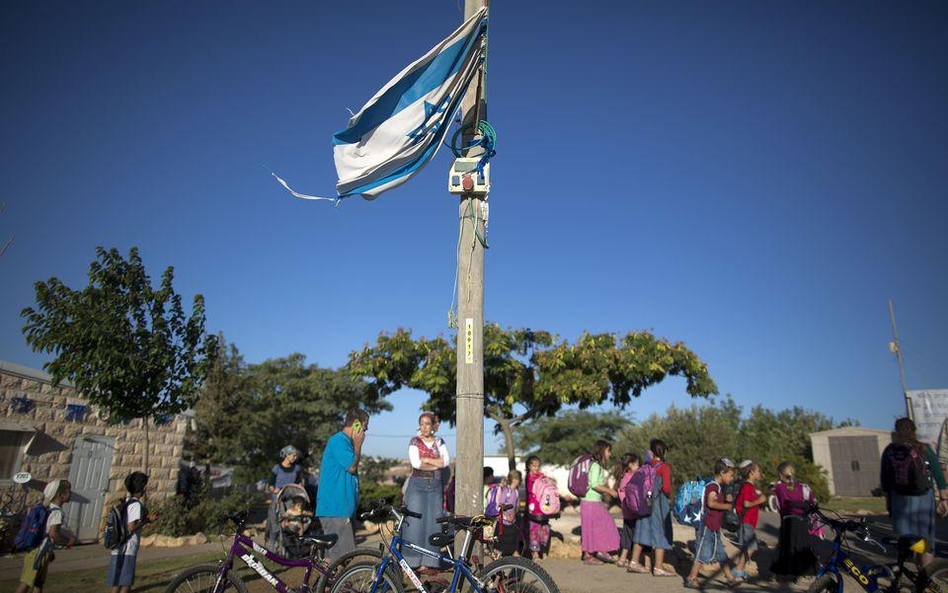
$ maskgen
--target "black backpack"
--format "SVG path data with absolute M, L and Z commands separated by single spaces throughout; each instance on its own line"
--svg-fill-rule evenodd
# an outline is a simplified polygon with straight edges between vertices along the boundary
M 736 532 L 742 523 L 741 513 L 735 505 L 730 510 L 726 511 L 723 518 L 723 525 L 728 531 Z M 732 505 L 736 503 L 741 489 L 745 481 L 735 481 L 721 489 L 725 501 L 728 495 L 730 495 Z
M 910 496 L 916 496 L 926 493 L 930 488 L 930 479 L 928 465 L 922 454 L 914 447 L 904 444 L 891 444 L 885 450 L 882 461 L 881 482 L 884 491 L 893 491 L 901 495 Z
M 103 537 L 103 544 L 106 549 L 114 550 L 122 546 L 129 540 L 130 536 L 127 524 L 127 509 L 130 499 L 127 499 L 114 506 L 110 509 L 107 517 L 105 531 Z

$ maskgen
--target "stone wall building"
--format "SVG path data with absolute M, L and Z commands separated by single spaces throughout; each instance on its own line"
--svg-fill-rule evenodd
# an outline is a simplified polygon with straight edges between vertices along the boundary
M 101 412 L 89 405 L 73 387 L 65 383 L 54 387 L 48 374 L 42 371 L 0 361 L 0 490 L 13 491 L 20 496 L 25 488 L 28 506 L 41 499 L 44 486 L 52 479 L 68 477 L 73 487 L 72 499 L 64 509 L 67 522 L 80 541 L 94 541 L 99 539 L 104 517 L 113 503 L 125 494 L 123 479 L 133 471 L 144 471 L 145 430 L 141 419 L 122 424 L 108 423 Z M 149 428 L 150 449 L 148 494 L 152 501 L 175 493 L 188 418 L 180 416 L 156 418 Z M 17 472 L 29 472 L 33 479 L 23 487 L 15 486 L 12 478 Z

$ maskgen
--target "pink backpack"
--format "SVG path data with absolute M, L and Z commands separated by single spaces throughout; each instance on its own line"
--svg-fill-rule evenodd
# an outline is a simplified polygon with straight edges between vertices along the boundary
M 654 464 L 648 463 L 641 466 L 633 475 L 624 488 L 623 508 L 633 517 L 643 517 L 651 515 L 654 486 L 656 481 L 657 469 L 661 464 Z
M 576 458 L 570 468 L 567 487 L 570 493 L 579 498 L 584 497 L 588 491 L 589 487 L 588 474 L 593 462 L 593 456 L 589 454 L 585 454 Z
M 536 501 L 535 508 L 528 509 L 532 514 L 555 515 L 560 512 L 560 496 L 556 482 L 552 478 L 542 475 L 533 480 L 531 491 L 532 496 Z

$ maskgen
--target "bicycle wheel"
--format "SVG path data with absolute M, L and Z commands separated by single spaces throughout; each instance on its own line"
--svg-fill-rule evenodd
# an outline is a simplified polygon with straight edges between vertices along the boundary
M 808 589 L 808 593 L 836 593 L 840 590 L 839 579 L 836 575 L 830 574 L 825 574 L 814 581 Z
M 940 559 L 935 559 L 929 565 L 925 567 L 916 584 L 916 593 L 948 593 L 948 560 Z
M 372 590 L 375 580 L 378 563 L 368 562 L 357 562 L 349 566 L 332 584 L 331 593 L 364 593 Z M 391 571 L 386 570 L 376 591 L 380 593 L 404 593 L 403 585 L 400 579 L 394 576 Z
M 198 565 L 187 569 L 174 578 L 164 593 L 212 593 L 217 581 L 220 565 Z M 229 571 L 226 576 L 226 580 L 223 591 L 229 591 L 239 593 L 248 593 L 248 589 L 243 582 L 233 571 Z
M 376 564 L 381 560 L 382 556 L 381 552 L 377 549 L 371 548 L 359 548 L 349 552 L 332 561 L 326 568 L 326 574 L 322 574 L 317 582 L 315 589 L 315 593 L 327 593 L 329 583 L 341 574 L 349 566 L 358 558 L 361 563 L 370 562 Z
M 484 584 L 486 593 L 559 593 L 559 589 L 551 577 L 543 568 L 531 561 L 524 558 L 512 557 L 504 557 L 489 564 L 480 571 L 477 576 Z

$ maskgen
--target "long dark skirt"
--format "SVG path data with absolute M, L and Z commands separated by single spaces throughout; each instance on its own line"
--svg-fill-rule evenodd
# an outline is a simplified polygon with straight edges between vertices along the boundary
M 782 519 L 778 540 L 777 557 L 770 570 L 777 575 L 798 577 L 815 574 L 819 562 L 811 548 L 812 537 L 809 533 L 809 526 L 807 520 L 801 516 L 787 516 Z

